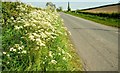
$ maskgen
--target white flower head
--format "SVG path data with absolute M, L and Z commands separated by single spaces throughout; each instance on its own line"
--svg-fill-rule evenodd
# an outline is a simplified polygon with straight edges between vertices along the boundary
M 6 52 L 3 52 L 3 54 L 6 54 Z
M 44 43 L 40 43 L 40 46 L 45 46 L 45 44 Z
M 25 50 L 23 50 L 22 53 L 26 54 L 28 52 Z
M 34 41 L 35 40 L 33 35 L 30 34 L 29 37 L 29 39 Z
M 51 61 L 52 64 L 56 64 L 58 62 L 55 60 L 51 60 Z
M 36 38 L 36 41 L 41 43 L 41 39 L 40 38 Z
M 31 25 L 35 27 L 36 25 L 37 24 L 33 24 Z
M 18 47 L 18 50 L 22 50 L 22 47 Z
M 52 57 L 54 57 L 52 55 L 52 51 L 49 51 L 49 56 Z
M 9 62 L 6 63 L 9 64 Z
M 42 63 L 45 64 L 45 62 Z
M 11 50 L 15 52 L 16 52 L 16 49 Z
M 62 54 L 65 54 L 65 52 L 62 48 Z
M 9 56 L 11 55 L 7 54 L 8 57 L 11 57 Z
M 69 53 L 66 53 L 71 59 L 72 57 Z
M 14 48 L 12 48 L 14 47 L 10 48 L 10 51 L 13 51 Z
M 64 58 L 63 56 L 63 60 L 66 60 L 65 56 Z
M 61 53 L 58 53 L 58 55 L 61 55 Z
M 14 26 L 16 30 L 22 29 L 24 27 L 22 26 Z
M 71 35 L 71 33 L 72 32 L 68 31 L 69 35 Z
M 15 20 L 13 19 L 15 18 L 11 17 L 12 20 Z
M 17 53 L 20 54 L 20 52 Z

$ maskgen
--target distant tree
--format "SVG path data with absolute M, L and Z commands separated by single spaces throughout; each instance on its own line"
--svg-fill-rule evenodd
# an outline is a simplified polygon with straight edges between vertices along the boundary
M 55 3 L 54 5 L 52 2 L 47 2 L 46 5 L 47 7 L 51 7 L 51 9 L 56 9 Z
M 68 1 L 68 11 L 67 9 L 68 12 L 71 11 L 70 5 Z
M 80 11 L 78 8 L 75 12 L 76 12 L 76 13 Z
M 61 7 L 57 8 L 57 11 L 63 11 L 63 9 L 64 8 Z

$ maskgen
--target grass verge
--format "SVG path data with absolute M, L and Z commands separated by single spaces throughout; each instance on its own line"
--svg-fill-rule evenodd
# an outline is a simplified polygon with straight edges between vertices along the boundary
M 93 15 L 80 13 L 70 12 L 65 12 L 65 13 L 73 15 L 79 17 L 93 21 L 99 23 L 110 26 L 120 28 L 119 19 L 115 18 L 117 19 L 113 18 L 101 17 Z

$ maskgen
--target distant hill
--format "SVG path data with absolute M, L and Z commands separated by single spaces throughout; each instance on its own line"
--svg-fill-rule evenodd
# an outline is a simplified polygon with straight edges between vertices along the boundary
M 118 4 L 113 4 L 101 6 L 92 8 L 85 9 L 79 10 L 83 12 L 98 13 L 120 13 L 120 3 L 116 3 Z

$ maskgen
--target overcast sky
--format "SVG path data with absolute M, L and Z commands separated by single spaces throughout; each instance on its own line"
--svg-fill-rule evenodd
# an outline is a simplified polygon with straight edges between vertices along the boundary
M 67 8 L 67 2 L 70 2 L 70 6 L 72 10 L 80 9 L 84 9 L 89 8 L 96 7 L 104 5 L 114 4 L 119 2 L 119 0 L 20 0 L 21 2 L 28 3 L 32 4 L 34 6 L 44 8 L 46 4 L 46 2 L 52 2 L 57 6 L 55 7 L 60 7 L 61 6 L 65 11 Z M 16 1 L 14 0 L 9 0 L 12 1 Z
M 22 0 L 20 1 L 29 2 L 46 2 L 50 1 L 51 2 L 69 2 L 67 1 L 72 2 L 118 2 L 120 0 Z

